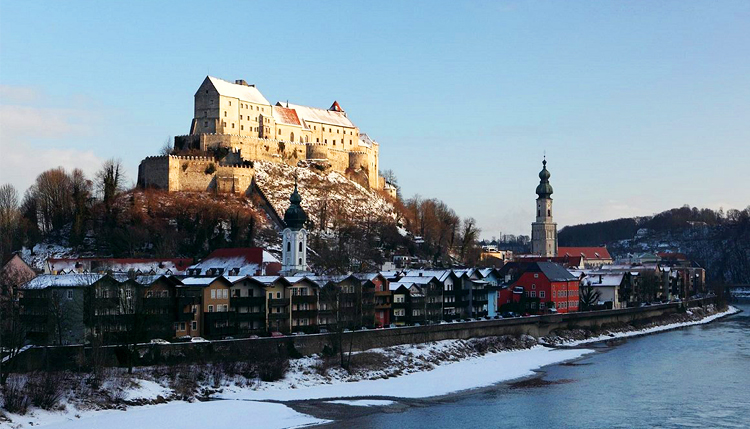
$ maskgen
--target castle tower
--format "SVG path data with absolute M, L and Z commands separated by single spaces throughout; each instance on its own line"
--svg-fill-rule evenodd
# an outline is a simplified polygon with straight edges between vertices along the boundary
M 307 220 L 307 216 L 300 204 L 302 200 L 295 182 L 295 188 L 290 197 L 290 205 L 284 215 L 284 222 L 286 226 L 282 233 L 283 238 L 282 259 L 282 269 L 281 273 L 288 276 L 307 271 L 306 246 L 307 231 L 304 228 L 304 224 Z
M 556 256 L 558 248 L 557 239 L 557 225 L 553 222 L 552 209 L 552 200 L 551 196 L 553 190 L 549 182 L 550 174 L 546 167 L 546 157 L 543 161 L 543 168 L 539 174 L 540 182 L 536 189 L 536 193 L 538 197 L 536 201 L 536 221 L 532 223 L 532 254 L 543 256 Z

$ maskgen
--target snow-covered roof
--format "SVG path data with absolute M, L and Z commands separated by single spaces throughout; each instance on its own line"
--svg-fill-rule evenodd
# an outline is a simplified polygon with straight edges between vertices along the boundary
M 220 95 L 239 99 L 240 100 L 258 104 L 271 105 L 260 92 L 258 89 L 253 86 L 249 86 L 232 83 L 216 77 L 208 76 L 209 80 Z
M 336 111 L 294 104 L 285 102 L 286 103 L 277 103 L 277 106 L 281 106 L 287 108 L 295 110 L 299 118 L 306 122 L 308 121 L 318 123 L 337 126 L 348 127 L 352 128 L 356 127 L 348 118 L 345 113 Z
M 406 276 L 399 279 L 397 283 L 408 284 L 420 284 L 418 285 L 426 284 L 433 280 L 436 280 L 436 277 L 428 275 L 423 276 Z
M 58 275 L 44 274 L 40 275 L 21 286 L 21 289 L 43 289 L 51 287 L 78 287 L 89 286 L 104 277 L 104 274 L 90 274 L 72 274 Z
M 189 267 L 190 270 L 199 269 L 201 274 L 207 273 L 209 269 L 221 270 L 221 274 L 229 275 L 232 270 L 236 269 L 237 271 L 230 274 L 233 276 L 252 276 L 258 274 L 263 271 L 262 267 L 269 263 L 279 262 L 268 252 L 260 248 L 225 248 L 223 249 L 217 249 L 200 262 Z
M 584 284 L 589 284 L 596 287 L 615 287 L 619 286 L 622 282 L 625 273 L 615 273 L 613 274 L 591 274 L 587 275 L 584 279 Z
M 98 272 L 102 273 L 107 271 L 116 272 L 127 272 L 132 271 L 149 274 L 181 274 L 192 261 L 191 259 L 183 258 L 159 259 L 133 258 L 49 258 L 46 262 L 45 271 L 49 273 L 74 272 Z
M 434 277 L 441 282 L 445 281 L 454 271 L 450 270 L 409 270 L 404 271 L 405 277 L 427 277 L 429 280 L 429 277 Z M 456 275 L 460 277 L 462 275 L 456 272 Z
M 359 136 L 359 146 L 370 147 L 374 146 L 372 145 L 378 143 L 367 134 L 365 133 L 360 133 Z
M 186 286 L 208 286 L 217 279 L 220 277 L 186 277 L 181 280 L 182 284 Z

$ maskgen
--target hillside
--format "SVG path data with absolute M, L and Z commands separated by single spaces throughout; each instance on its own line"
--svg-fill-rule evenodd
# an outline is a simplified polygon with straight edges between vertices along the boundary
M 371 218 L 394 221 L 396 214 L 395 207 L 382 196 L 367 189 L 337 172 L 328 172 L 319 170 L 314 163 L 303 167 L 294 167 L 284 164 L 258 161 L 254 163 L 256 185 L 266 197 L 278 215 L 282 217 L 289 204 L 289 197 L 293 191 L 296 178 L 302 199 L 302 205 L 307 213 L 312 229 L 319 229 L 325 224 L 324 229 L 333 227 L 337 219 L 360 220 Z
M 750 280 L 750 208 L 743 210 L 730 210 L 725 214 L 721 211 L 684 207 L 665 211 L 652 216 L 619 219 L 603 222 L 565 227 L 559 233 L 560 246 L 591 246 L 606 245 L 614 257 L 621 257 L 630 254 L 665 252 L 679 252 L 685 254 L 705 268 L 709 280 L 748 284 Z

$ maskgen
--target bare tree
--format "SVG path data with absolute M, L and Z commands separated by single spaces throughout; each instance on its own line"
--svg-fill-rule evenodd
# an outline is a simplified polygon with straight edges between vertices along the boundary
M 20 219 L 19 202 L 18 191 L 10 184 L 0 185 L 0 258 L 4 259 L 13 250 Z
M 585 285 L 581 286 L 579 295 L 580 305 L 582 311 L 588 311 L 592 308 L 598 303 L 601 296 L 600 290 L 595 289 L 588 281 Z
M 164 142 L 162 147 L 161 148 L 159 153 L 163 156 L 167 156 L 173 154 L 174 152 L 173 138 L 169 135 Z
M 18 286 L 32 279 L 33 274 L 20 270 L 10 265 L 3 268 L 0 272 L 0 385 L 4 385 L 12 368 L 13 358 L 19 353 L 25 342 L 26 334 L 21 318 L 19 305 L 16 299 Z M 3 364 L 4 358 L 11 365 Z
M 121 160 L 112 158 L 103 163 L 102 167 L 96 175 L 96 183 L 98 191 L 107 209 L 111 208 L 118 193 L 122 191 L 124 187 L 125 178 Z

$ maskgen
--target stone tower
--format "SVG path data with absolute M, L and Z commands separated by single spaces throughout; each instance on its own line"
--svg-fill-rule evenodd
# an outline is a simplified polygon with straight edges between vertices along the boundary
M 552 200 L 551 196 L 553 190 L 549 182 L 550 174 L 546 167 L 546 157 L 543 161 L 543 168 L 539 174 L 540 182 L 536 189 L 536 193 L 538 197 L 536 200 L 536 221 L 532 223 L 532 254 L 549 257 L 557 255 L 558 246 L 557 239 L 557 225 L 553 222 L 552 207 Z
M 282 259 L 282 269 L 281 273 L 287 276 L 302 272 L 307 272 L 306 245 L 307 232 L 304 228 L 304 224 L 307 220 L 307 216 L 300 204 L 302 200 L 295 182 L 295 187 L 293 192 L 290 197 L 290 205 L 284 215 L 284 222 L 286 226 L 282 233 L 283 238 Z

